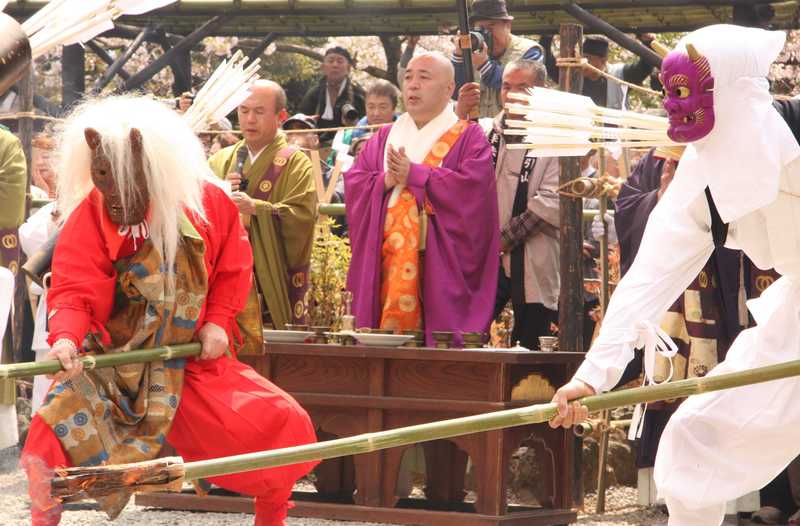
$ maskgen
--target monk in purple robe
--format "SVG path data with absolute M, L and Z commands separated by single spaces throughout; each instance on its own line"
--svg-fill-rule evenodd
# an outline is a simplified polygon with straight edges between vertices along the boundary
M 396 331 L 425 330 L 427 344 L 432 343 L 431 332 L 436 331 L 454 331 L 456 344 L 460 343 L 462 332 L 487 332 L 491 320 L 496 289 L 499 257 L 499 225 L 495 180 L 490 146 L 479 125 L 458 119 L 449 100 L 455 86 L 453 65 L 441 54 L 425 53 L 412 59 L 404 74 L 403 97 L 407 111 L 390 126 L 383 128 L 370 140 L 345 178 L 348 223 L 353 254 L 348 279 L 348 288 L 354 295 L 353 310 L 357 327 L 385 328 Z

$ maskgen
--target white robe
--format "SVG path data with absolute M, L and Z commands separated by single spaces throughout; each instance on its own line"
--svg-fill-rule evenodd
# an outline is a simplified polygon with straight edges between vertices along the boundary
M 645 373 L 653 370 L 655 334 L 652 329 L 703 267 L 713 251 L 710 211 L 703 190 L 709 186 L 722 219 L 730 224 L 727 247 L 740 249 L 761 269 L 773 268 L 783 276 L 748 306 L 758 325 L 739 334 L 723 361 L 708 374 L 714 375 L 800 359 L 800 148 L 789 127 L 774 108 L 765 77 L 783 47 L 785 33 L 726 25 L 704 27 L 683 37 L 675 49 L 686 50 L 689 43 L 709 61 L 714 87 L 715 127 L 709 135 L 687 147 L 671 185 L 650 215 L 636 260 L 613 294 L 599 335 L 575 376 L 600 392 L 614 387 L 636 348 L 645 342 Z M 654 470 L 655 485 L 670 509 L 670 526 L 719 526 L 724 516 L 725 503 L 768 483 L 800 453 L 800 377 L 689 397 L 675 412 L 662 434 Z
M 689 510 L 724 509 L 724 502 L 766 485 L 800 453 L 800 379 L 794 378 L 689 397 L 676 411 L 664 432 L 656 459 L 655 476 L 660 495 Z M 708 206 L 702 194 L 687 206 L 681 203 L 680 185 L 671 186 L 650 216 L 636 261 L 613 295 L 600 335 L 575 376 L 601 392 L 613 388 L 634 352 L 637 324 L 643 320 L 656 320 L 700 271 L 713 250 Z M 709 373 L 714 375 L 800 359 L 800 160 L 794 161 L 783 173 L 776 201 L 731 223 L 727 247 L 741 249 L 760 268 L 775 268 L 782 276 L 757 299 L 747 303 L 758 325 L 741 333 L 728 351 L 726 359 Z M 704 511 L 708 522 L 691 524 L 719 524 L 721 519 Z

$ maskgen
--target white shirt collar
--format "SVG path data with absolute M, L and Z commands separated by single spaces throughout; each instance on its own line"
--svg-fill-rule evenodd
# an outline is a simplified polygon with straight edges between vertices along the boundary
M 250 148 L 246 146 L 248 150 L 249 158 L 251 165 L 255 163 L 258 158 L 264 151 L 269 145 L 265 145 L 265 146 L 258 150 L 257 152 L 253 153 L 253 152 Z
M 334 109 L 335 103 L 341 95 L 345 88 L 346 79 L 341 82 L 341 84 L 335 101 L 331 101 L 327 83 L 325 85 L 325 96 L 326 106 L 321 118 L 325 120 L 334 120 Z

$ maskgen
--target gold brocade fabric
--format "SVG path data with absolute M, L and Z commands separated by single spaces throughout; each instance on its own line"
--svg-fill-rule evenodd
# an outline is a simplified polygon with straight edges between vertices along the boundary
M 424 246 L 426 231 L 423 227 L 428 216 L 436 214 L 426 197 L 422 214 L 415 197 L 408 188 L 403 188 L 396 202 L 387 211 L 384 228 L 384 241 L 382 247 L 381 301 L 382 305 L 380 328 L 400 332 L 410 330 L 419 330 L 423 328 L 422 279 L 423 268 L 420 248 Z M 422 163 L 427 166 L 438 167 L 467 127 L 469 121 L 458 121 L 438 139 Z

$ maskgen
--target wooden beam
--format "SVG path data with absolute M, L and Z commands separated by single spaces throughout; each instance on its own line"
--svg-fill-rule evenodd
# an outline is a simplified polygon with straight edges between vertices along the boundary
M 275 32 L 271 32 L 266 35 L 258 45 L 248 54 L 248 58 L 246 66 L 248 66 L 263 54 L 269 46 L 271 44 L 281 35 Z
M 639 42 L 631 38 L 620 30 L 574 3 L 567 3 L 563 5 L 564 11 L 592 29 L 603 34 L 622 47 L 638 55 L 648 64 L 659 69 L 661 65 L 661 58 L 653 51 Z
M 85 45 L 93 52 L 104 62 L 109 66 L 111 66 L 115 63 L 115 59 L 95 40 L 89 40 Z M 130 78 L 130 74 L 123 70 L 121 70 L 117 73 L 119 73 L 120 77 L 126 80 Z
M 207 22 L 190 34 L 152 63 L 129 79 L 118 91 L 121 92 L 133 90 L 138 88 L 171 63 L 176 56 L 184 51 L 189 50 L 203 39 L 213 33 L 228 17 L 220 14 Z
M 177 97 L 184 92 L 191 90 L 191 63 L 190 48 L 185 51 L 175 52 L 169 62 L 169 66 L 173 73 L 172 94 Z M 155 40 L 162 48 L 165 54 L 169 53 L 172 50 L 173 46 L 167 38 L 165 33 L 161 28 L 155 31 Z
M 97 81 L 92 89 L 92 94 L 98 94 L 110 83 L 114 76 L 118 74 L 125 80 L 130 80 L 130 75 L 123 69 L 125 65 L 137 50 L 145 41 L 150 36 L 151 30 L 148 26 L 140 31 L 126 48 L 108 68 L 104 73 L 102 77 Z
M 175 45 L 179 43 L 183 37 L 175 34 L 169 33 L 160 28 L 159 24 L 140 27 L 131 25 L 123 24 L 115 20 L 114 29 L 108 31 L 103 34 L 105 36 L 110 36 L 124 38 L 131 40 L 135 39 L 145 28 L 150 28 L 150 33 L 146 36 L 146 41 L 155 42 L 156 40 L 156 29 L 162 31 L 171 45 Z
M 62 64 L 62 107 L 65 111 L 80 100 L 83 96 L 85 92 L 85 49 L 81 46 L 77 44 L 63 47 L 61 60 Z
M 583 329 L 584 310 L 583 265 L 583 239 L 582 200 L 561 195 L 559 204 L 560 226 L 560 260 L 561 290 L 559 300 L 559 339 L 560 349 L 578 352 L 584 352 Z M 579 24 L 560 24 L 560 58 L 574 58 L 582 56 L 583 30 Z M 573 67 L 561 67 L 559 75 L 561 91 L 580 94 L 583 87 L 583 77 L 581 68 Z M 581 176 L 580 157 L 570 157 L 560 159 L 561 170 L 559 180 L 560 184 L 565 184 Z

